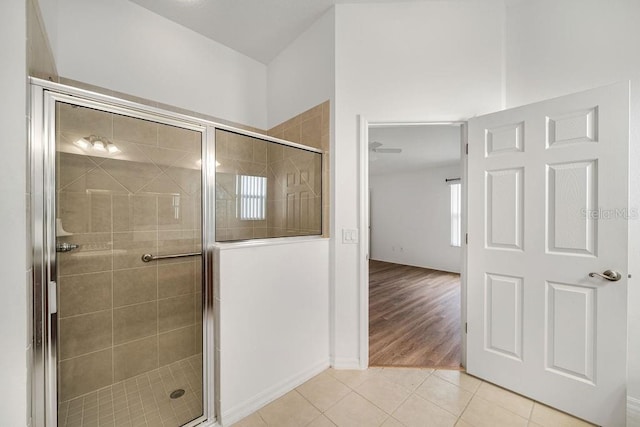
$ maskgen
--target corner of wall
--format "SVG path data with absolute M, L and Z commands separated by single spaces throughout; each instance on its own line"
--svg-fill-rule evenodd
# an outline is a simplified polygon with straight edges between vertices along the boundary
M 335 14 L 333 6 L 322 15 L 272 60 L 267 67 L 267 120 L 269 128 L 273 127 L 289 118 L 318 104 L 328 99 L 333 100 L 335 88 Z
M 357 358 L 334 358 L 332 357 L 330 362 L 333 369 L 340 370 L 359 370 L 363 369 L 360 364 L 360 360 Z
M 328 361 L 321 361 L 307 370 L 298 373 L 286 379 L 259 393 L 251 398 L 232 407 L 222 412 L 221 417 L 224 426 L 232 425 L 245 417 L 249 415 L 301 385 L 322 372 L 330 366 Z
M 58 81 L 58 75 L 53 52 L 51 44 L 38 0 L 27 0 L 27 66 L 29 75 L 43 79 L 53 81 Z

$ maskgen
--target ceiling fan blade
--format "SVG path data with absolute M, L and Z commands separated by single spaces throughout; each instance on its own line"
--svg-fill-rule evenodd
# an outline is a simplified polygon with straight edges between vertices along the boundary
M 403 152 L 402 151 L 402 149 L 398 148 L 376 148 L 372 150 L 377 153 L 395 153 L 395 154 Z
M 369 143 L 369 149 L 373 150 L 383 145 L 382 143 L 376 141 L 372 141 L 374 142 Z

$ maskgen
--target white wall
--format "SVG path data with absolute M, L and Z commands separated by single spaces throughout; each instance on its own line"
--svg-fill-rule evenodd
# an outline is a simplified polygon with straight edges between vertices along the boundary
M 333 171 L 335 180 L 333 236 L 340 236 L 343 228 L 363 228 L 358 222 L 358 114 L 372 121 L 457 120 L 500 109 L 502 102 L 502 91 L 504 6 L 502 1 L 485 1 L 459 0 L 442 2 L 416 2 L 377 4 L 345 4 L 336 6 L 336 65 L 335 142 Z M 358 366 L 359 354 L 358 247 L 335 240 L 333 249 L 335 306 L 335 331 L 334 362 L 337 367 Z
M 507 101 L 510 106 L 519 105 L 543 99 L 550 98 L 623 80 L 640 78 L 640 4 L 637 0 L 612 0 L 604 2 L 599 0 L 546 0 L 528 1 L 512 0 L 507 3 L 506 76 Z M 635 402 L 640 416 L 640 316 L 637 311 L 640 306 L 640 293 L 638 289 L 638 272 L 630 271 L 628 303 L 629 322 L 628 393 Z M 640 190 L 640 179 L 634 173 L 639 158 L 638 149 L 640 138 L 638 118 L 640 110 L 640 95 L 634 94 L 634 104 L 636 108 L 631 121 L 633 127 L 631 159 L 632 206 L 637 206 L 640 200 L 636 195 Z M 631 237 L 630 268 L 636 265 L 640 252 L 640 245 L 636 236 L 640 231 L 640 226 L 633 220 L 630 224 Z M 638 80 L 633 88 L 638 89 Z
M 362 114 L 371 120 L 456 120 L 500 109 L 505 95 L 508 105 L 517 105 L 619 80 L 640 74 L 639 2 L 635 0 L 565 0 L 509 1 L 506 17 L 502 1 L 455 0 L 444 2 L 421 2 L 337 5 L 335 12 L 335 138 L 333 174 L 335 194 L 332 203 L 332 236 L 340 236 L 342 228 L 358 228 L 357 114 Z M 44 19 L 49 22 L 52 9 L 44 5 L 58 3 L 57 27 L 52 40 L 59 71 L 62 76 L 263 128 L 309 103 L 313 104 L 326 88 L 311 95 L 297 90 L 298 81 L 279 77 L 293 63 L 306 72 L 307 53 L 293 44 L 291 60 L 286 49 L 272 64 L 268 80 L 266 67 L 124 0 L 41 0 Z M 25 239 L 16 236 L 25 228 L 18 214 L 24 207 L 24 193 L 18 182 L 24 177 L 24 121 L 24 87 L 18 79 L 25 61 L 22 47 L 24 6 L 19 0 L 1 1 L 1 79 L 4 97 L 2 118 L 7 142 L 0 167 L 5 198 L 1 212 L 5 240 L 14 242 L 10 252 L 1 254 L 3 285 L 0 297 L 3 325 L 13 325 L 1 334 L 7 342 L 0 364 L 9 396 L 0 398 L 0 412 L 21 421 L 24 413 L 24 318 L 26 313 L 24 288 L 10 288 L 9 283 L 24 283 L 24 262 L 19 255 Z M 334 239 L 332 246 L 335 336 L 334 359 L 344 366 L 358 364 L 358 269 L 357 245 L 345 245 Z M 640 333 L 630 337 L 630 393 L 640 397 Z M 317 35 L 327 29 L 325 21 L 301 37 L 301 44 L 325 46 Z M 270 115 L 267 121 L 267 85 L 272 92 L 283 86 L 291 96 L 269 104 Z M 632 321 L 640 322 L 635 314 L 640 303 L 637 287 L 630 281 L 630 310 Z M 502 52 L 506 27 L 506 57 Z M 503 92 L 503 72 L 506 68 L 506 88 Z
M 3 349 L 0 353 L 0 377 L 2 381 L 0 392 L 0 424 L 10 426 L 25 426 L 28 419 L 28 381 L 27 364 L 30 342 L 27 337 L 27 264 L 30 260 L 26 245 L 26 151 L 27 146 L 26 89 L 26 6 L 25 0 L 3 0 L 0 4 L 0 88 L 3 99 L 0 105 L 0 128 L 2 132 L 0 164 L 0 194 L 2 198 L 0 205 L 0 232 L 4 243 L 0 248 L 0 334 Z
M 310 27 L 276 57 L 268 66 L 267 89 L 268 109 L 268 128 L 271 128 L 329 99 L 334 100 L 334 85 L 335 67 L 334 63 L 335 51 L 334 37 L 335 29 L 335 13 L 332 7 Z
M 459 164 L 446 166 L 429 168 L 418 172 L 370 176 L 371 212 L 370 216 L 371 230 L 371 258 L 376 260 L 460 273 L 462 251 L 460 247 L 451 247 L 450 242 L 450 188 L 444 179 L 460 177 L 461 170 Z
M 44 27 L 44 31 L 48 40 L 51 50 L 55 52 L 57 48 L 58 32 L 57 33 L 58 25 L 58 0 L 35 0 L 35 3 L 38 4 Z
M 54 52 L 60 76 L 236 122 L 264 129 L 266 125 L 266 66 L 224 46 L 155 14 L 127 0 L 58 0 L 58 13 L 57 46 Z
M 221 410 L 224 426 L 229 425 L 252 412 L 271 400 L 289 391 L 329 366 L 329 284 L 328 280 L 329 244 L 328 239 L 314 239 L 301 242 L 274 243 L 263 246 L 247 244 L 223 244 L 219 246 L 220 320 Z
M 506 60 L 506 93 L 508 106 L 515 106 L 579 91 L 631 78 L 640 75 L 640 2 L 636 0 L 538 0 L 534 1 L 508 0 L 507 5 Z

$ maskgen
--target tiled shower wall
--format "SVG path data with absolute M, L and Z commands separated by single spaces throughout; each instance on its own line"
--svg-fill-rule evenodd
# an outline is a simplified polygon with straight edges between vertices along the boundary
M 222 130 L 216 130 L 216 240 L 222 241 L 321 234 L 321 184 L 322 156 L 319 154 Z M 266 210 L 264 219 L 249 220 L 238 218 L 238 199 L 236 185 L 236 178 L 243 175 L 266 178 Z
M 216 194 L 216 239 L 219 241 L 320 234 L 321 228 L 324 236 L 328 236 L 329 224 L 329 146 L 330 105 L 327 101 L 269 130 L 268 135 L 320 149 L 324 156 L 324 162 L 320 155 L 298 149 L 220 130 L 216 131 Z M 241 220 L 237 218 L 236 175 L 262 176 L 267 178 L 267 211 L 265 220 Z
M 322 155 L 294 148 L 276 144 L 270 144 L 268 156 L 267 183 L 267 227 L 269 237 L 313 235 L 321 234 L 321 221 L 322 211 L 321 200 L 322 183 L 321 179 L 322 169 Z
M 220 241 L 233 240 L 239 240 L 268 237 L 267 220 L 239 220 L 236 215 L 236 176 L 241 175 L 246 175 L 262 177 L 267 177 L 267 163 L 269 143 L 259 139 L 221 130 L 216 130 L 216 240 Z
M 298 143 L 322 150 L 324 159 L 322 167 L 322 229 L 323 237 L 329 237 L 330 199 L 330 123 L 331 119 L 330 102 L 328 100 L 268 130 L 267 134 L 274 137 Z
M 79 250 L 58 254 L 59 309 L 59 400 L 64 401 L 202 352 L 202 324 L 201 261 L 196 258 L 142 262 L 141 254 L 174 254 L 201 250 L 201 209 L 200 134 L 193 131 L 65 104 L 59 104 L 57 118 L 57 214 L 63 230 L 58 230 L 58 241 L 79 244 Z M 89 135 L 99 135 L 112 141 L 122 152 L 112 155 L 85 152 L 72 143 L 78 139 Z

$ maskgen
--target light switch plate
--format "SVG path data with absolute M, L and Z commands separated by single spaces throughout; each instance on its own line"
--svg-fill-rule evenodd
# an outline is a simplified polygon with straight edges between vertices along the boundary
M 342 232 L 342 243 L 345 244 L 354 244 L 358 243 L 358 230 L 356 229 L 343 229 Z

